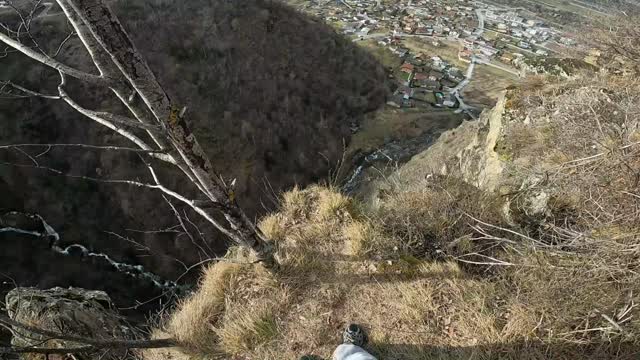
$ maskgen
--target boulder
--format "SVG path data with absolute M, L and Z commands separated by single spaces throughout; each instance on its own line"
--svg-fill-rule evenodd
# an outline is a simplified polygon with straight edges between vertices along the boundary
M 6 306 L 9 317 L 15 321 L 49 331 L 58 332 L 67 335 L 73 335 L 104 340 L 111 339 L 131 339 L 137 337 L 136 330 L 126 324 L 123 317 L 118 314 L 110 298 L 105 292 L 87 290 L 79 288 L 70 288 L 66 289 L 57 287 L 47 290 L 42 290 L 34 288 L 17 288 L 9 292 L 6 297 Z M 54 348 L 82 346 L 83 344 L 59 340 L 47 340 L 42 336 L 15 327 L 11 345 L 18 347 L 31 346 Z M 66 359 L 62 356 L 46 355 L 37 355 L 25 355 L 22 359 Z M 113 351 L 100 359 L 122 359 L 126 354 Z

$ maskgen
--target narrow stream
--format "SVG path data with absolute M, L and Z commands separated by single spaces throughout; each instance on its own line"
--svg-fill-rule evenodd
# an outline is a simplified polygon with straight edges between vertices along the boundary
M 366 177 L 368 169 L 373 169 L 396 168 L 410 160 L 415 155 L 429 148 L 445 129 L 434 131 L 426 131 L 421 135 L 412 138 L 392 141 L 385 144 L 380 148 L 367 154 L 364 154 L 355 159 L 353 169 L 342 186 L 342 190 L 345 194 L 352 195 L 367 181 Z M 382 177 L 383 173 L 381 170 L 380 174 Z

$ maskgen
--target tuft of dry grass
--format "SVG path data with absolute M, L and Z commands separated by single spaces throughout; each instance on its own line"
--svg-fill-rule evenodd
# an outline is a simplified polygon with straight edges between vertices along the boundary
M 343 230 L 343 235 L 345 239 L 346 252 L 351 255 L 362 256 L 371 252 L 376 246 L 380 242 L 385 240 L 379 232 L 370 222 L 362 221 L 353 221 L 346 225 Z
M 229 307 L 233 309 L 225 314 L 226 317 L 221 328 L 217 332 L 220 338 L 220 348 L 231 354 L 238 354 L 245 353 L 256 350 L 260 346 L 266 344 L 270 341 L 278 337 L 279 333 L 276 310 L 276 304 L 259 304 L 258 306 L 251 309 L 242 308 L 230 305 Z
M 229 279 L 241 270 L 241 265 L 222 262 L 205 268 L 198 291 L 178 305 L 178 309 L 172 316 L 167 326 L 167 332 L 186 348 L 191 349 L 197 349 L 197 353 L 216 354 L 220 351 L 217 344 L 218 338 L 214 326 L 217 319 L 225 312 L 225 293 L 229 286 Z
M 330 219 L 336 217 L 345 216 L 353 214 L 354 209 L 352 206 L 352 200 L 347 196 L 334 189 L 328 188 L 317 187 L 312 190 L 316 195 L 315 204 L 315 212 L 318 217 L 322 219 Z
M 286 228 L 283 220 L 283 216 L 276 214 L 271 214 L 262 218 L 259 223 L 258 226 L 265 236 L 273 241 L 277 242 L 282 240 L 286 234 L 287 229 Z
M 191 360 L 194 358 L 192 355 L 184 353 L 183 349 L 177 348 L 160 348 L 158 349 L 142 349 L 137 352 L 138 357 L 145 360 Z M 159 329 L 154 329 L 151 335 L 151 339 L 163 339 L 170 338 L 171 334 Z

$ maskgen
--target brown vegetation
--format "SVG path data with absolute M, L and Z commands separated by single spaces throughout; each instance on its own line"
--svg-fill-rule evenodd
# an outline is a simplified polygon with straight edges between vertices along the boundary
M 226 302 L 206 320 L 216 353 L 235 354 L 251 359 L 285 359 L 310 353 L 328 357 L 338 342 L 339 331 L 347 322 L 361 322 L 371 333 L 370 351 L 383 359 L 551 359 L 633 359 L 640 355 L 640 322 L 637 310 L 640 279 L 638 275 L 640 232 L 640 139 L 639 82 L 626 78 L 590 75 L 569 81 L 535 78 L 508 93 L 497 152 L 505 167 L 495 193 L 487 193 L 453 176 L 432 175 L 416 183 L 390 181 L 380 192 L 376 207 L 366 206 L 324 187 L 299 188 L 283 195 L 281 210 L 262 219 L 261 228 L 276 241 L 282 268 L 270 275 L 253 265 L 233 265 L 236 282 L 222 286 Z M 188 300 L 173 314 L 171 324 L 185 316 L 200 318 L 201 311 Z M 263 313 L 248 313 L 244 304 L 253 301 L 263 303 L 269 316 L 265 323 Z M 211 354 L 210 349 L 185 342 L 182 351 L 189 354 Z M 205 280 L 232 266 L 221 262 L 204 273 Z M 189 332 L 188 326 L 166 327 L 178 337 Z M 256 335 L 266 322 L 269 336 Z M 218 329 L 248 329 L 241 334 Z M 238 291 L 247 297 L 238 301 Z
M 601 253 L 589 251 L 579 252 L 546 247 L 467 216 L 467 212 L 492 219 L 497 208 L 477 202 L 491 197 L 471 187 L 448 179 L 435 180 L 433 189 L 392 192 L 378 214 L 372 215 L 352 201 L 326 188 L 317 187 L 288 194 L 281 212 L 270 216 L 262 222 L 263 230 L 278 240 L 282 268 L 275 274 L 267 273 L 258 266 L 218 263 L 204 272 L 201 290 L 183 303 L 173 315 L 165 330 L 179 339 L 184 339 L 182 352 L 203 357 L 236 355 L 247 359 L 286 359 L 311 353 L 327 357 L 336 345 L 340 330 L 347 322 L 363 323 L 370 331 L 371 343 L 369 350 L 383 359 L 453 359 L 473 357 L 483 359 L 550 358 L 630 358 L 636 351 L 635 344 L 640 326 L 637 320 L 628 318 L 637 285 L 618 278 L 609 278 L 612 267 L 602 268 Z M 430 231 L 446 239 L 439 260 L 433 260 L 420 247 L 406 246 Z M 437 211 L 425 211 L 431 206 L 457 216 L 457 225 Z M 250 304 L 261 304 L 263 311 L 250 311 Z M 474 201 L 455 201 L 461 194 Z M 432 191 L 445 184 L 447 191 Z

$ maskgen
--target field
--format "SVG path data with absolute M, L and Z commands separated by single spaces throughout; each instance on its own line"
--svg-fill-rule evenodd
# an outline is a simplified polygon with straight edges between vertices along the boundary
M 431 39 L 415 38 L 406 38 L 403 43 L 407 48 L 416 53 L 422 52 L 431 56 L 439 56 L 444 60 L 452 64 L 457 67 L 465 69 L 468 64 L 458 59 L 458 52 L 460 48 L 460 43 L 453 41 L 440 41 L 441 46 L 434 46 Z
M 386 68 L 395 68 L 401 65 L 402 61 L 401 58 L 396 55 L 386 48 L 382 47 L 377 44 L 377 40 L 369 39 L 366 40 L 355 42 L 359 45 L 363 47 L 368 51 Z
M 513 74 L 498 69 L 484 65 L 477 65 L 475 69 L 473 78 L 463 92 L 466 100 L 472 105 L 483 107 L 492 107 L 496 102 L 501 92 L 505 90 L 509 86 L 517 83 L 521 80 Z

